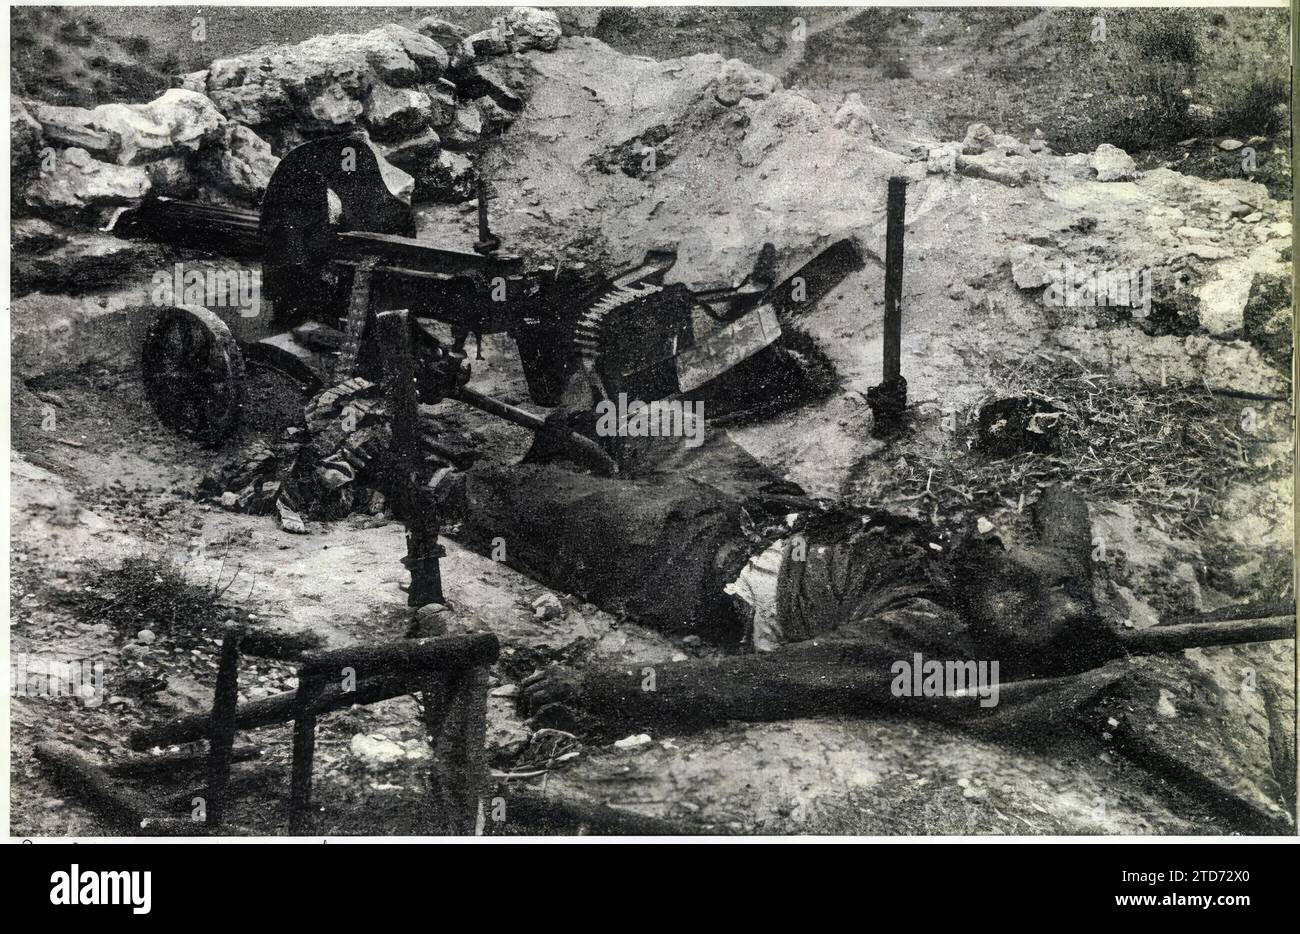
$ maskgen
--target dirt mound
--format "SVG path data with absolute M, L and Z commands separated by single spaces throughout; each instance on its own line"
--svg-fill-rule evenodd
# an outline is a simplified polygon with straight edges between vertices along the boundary
M 1075 327 L 1103 330 L 1092 352 L 1129 340 L 1134 326 L 1153 335 L 1248 337 L 1244 319 L 1253 281 L 1277 273 L 1288 243 L 1287 205 L 1271 200 L 1263 186 L 1240 180 L 1208 182 L 1163 169 L 1140 173 L 1124 153 L 1107 145 L 1093 155 L 1056 156 L 1045 146 L 994 133 L 979 147 L 879 133 L 855 100 L 832 112 L 803 92 L 781 89 L 771 76 L 715 54 L 657 61 L 621 54 L 593 38 L 565 38 L 555 52 L 501 58 L 529 101 L 521 120 L 488 145 L 480 161 L 495 190 L 492 224 L 509 249 L 537 262 L 583 261 L 618 267 L 635 263 L 650 247 L 675 245 L 679 259 L 668 278 L 698 288 L 739 282 L 752 271 L 765 242 L 775 244 L 779 279 L 831 244 L 851 238 L 875 264 L 840 290 L 854 305 L 877 304 L 884 231 L 884 187 L 889 175 L 909 178 L 907 290 L 909 329 L 928 329 L 936 318 L 991 302 L 1011 305 L 1068 336 Z M 1277 392 L 1286 379 L 1248 345 L 1192 343 L 1160 365 L 1136 364 L 1142 377 L 1175 366 L 1179 375 L 1258 392 Z M 1148 275 L 1151 307 L 1072 297 L 1077 283 L 1122 271 Z M 422 216 L 423 235 L 452 245 L 471 237 L 471 217 L 432 209 Z M 1072 274 L 1070 295 L 1049 293 L 1048 287 Z
M 863 214 L 876 213 L 886 176 L 903 165 L 901 157 L 877 147 L 869 136 L 831 126 L 817 106 L 801 96 L 779 91 L 775 79 L 738 61 L 710 53 L 660 62 L 624 55 L 594 39 L 564 39 L 555 53 L 515 56 L 511 64 L 522 74 L 530 101 L 522 119 L 484 152 L 482 169 L 499 193 L 494 220 L 510 249 L 540 258 L 582 252 L 586 259 L 618 266 L 636 262 L 655 243 L 675 243 L 679 256 L 669 280 L 697 286 L 738 283 L 751 273 L 763 243 L 776 245 L 779 279 L 837 241 L 857 233 Z M 830 186 L 846 194 L 850 173 L 871 164 L 848 200 L 831 208 L 816 190 Z

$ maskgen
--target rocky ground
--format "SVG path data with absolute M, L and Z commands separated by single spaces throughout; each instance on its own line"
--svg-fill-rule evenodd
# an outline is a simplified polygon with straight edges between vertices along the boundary
M 194 495 L 215 457 L 166 433 L 146 409 L 134 365 L 153 271 L 204 258 L 108 237 L 93 228 L 146 189 L 248 206 L 291 144 L 332 128 L 361 127 L 410 178 L 423 237 L 459 246 L 473 242 L 472 173 L 491 180 L 493 230 L 530 263 L 583 261 L 612 270 L 667 242 L 680 251 L 672 278 L 698 286 L 742 280 L 769 242 L 785 275 L 819 250 L 851 238 L 868 260 L 817 305 L 789 318 L 835 365 L 838 390 L 796 410 L 730 429 L 733 439 L 812 494 L 913 512 L 952 528 L 981 519 L 1013 535 L 1043 485 L 1065 479 L 1091 495 L 1102 601 L 1115 619 L 1146 627 L 1165 617 L 1292 595 L 1290 207 L 1258 179 L 1185 174 L 1146 153 L 1099 145 L 1074 153 L 1042 125 L 980 111 L 954 124 L 886 62 L 943 63 L 924 52 L 953 30 L 942 17 L 904 22 L 879 64 L 848 55 L 865 41 L 853 16 L 816 12 L 806 53 L 793 57 L 775 19 L 756 26 L 684 17 L 652 42 L 636 16 L 559 24 L 528 13 L 506 21 L 378 19 L 293 46 L 224 45 L 215 61 L 186 60 L 182 85 L 156 104 L 30 98 L 10 117 L 23 190 L 13 269 L 12 652 L 103 659 L 110 694 L 105 704 L 15 698 L 13 812 L 17 832 L 87 834 L 102 828 L 45 780 L 29 754 L 34 741 L 60 737 L 105 758 L 121 755 L 127 728 L 210 703 L 214 639 L 204 628 L 227 617 L 316 631 L 338 645 L 403 635 L 402 529 L 382 516 L 355 517 L 290 536 L 268 519 L 224 512 Z M 1294 646 L 1287 644 L 1203 650 L 1129 665 L 1107 696 L 1049 742 L 995 742 L 924 722 L 819 719 L 589 745 L 526 728 L 513 706 L 514 685 L 541 660 L 659 659 L 710 651 L 624 622 L 448 542 L 443 574 L 459 627 L 491 629 L 507 648 L 495 673 L 489 732 L 500 779 L 721 832 L 1116 833 L 1283 832 L 1294 827 Z M 418 831 L 425 743 L 410 699 L 342 713 L 324 723 L 318 783 L 323 832 Z M 895 173 L 909 178 L 903 364 L 914 412 L 907 437 L 887 445 L 870 439 L 865 390 L 880 380 L 884 182 Z M 1066 413 L 1059 455 L 995 460 L 970 449 L 979 404 L 1011 393 L 1035 395 Z M 1055 304 L 1050 290 L 1062 265 L 1082 271 L 1147 270 L 1153 284 L 1150 312 Z M 242 806 L 237 821 L 277 833 L 287 748 L 282 731 L 263 730 L 265 788 Z M 445 403 L 436 414 L 491 459 L 519 456 L 527 438 Z M 508 341 L 488 339 L 474 385 L 527 406 L 518 360 Z M 270 437 L 293 415 L 293 388 L 254 372 L 260 405 L 243 438 Z M 294 686 L 287 666 L 259 663 L 242 682 L 248 699 Z M 991 47 L 1041 40 L 1044 24 L 1027 18 L 993 34 Z M 1184 146 L 1228 153 L 1216 136 Z M 122 604 L 152 606 L 145 619 L 121 611 Z M 627 53 L 640 36 L 650 57 Z

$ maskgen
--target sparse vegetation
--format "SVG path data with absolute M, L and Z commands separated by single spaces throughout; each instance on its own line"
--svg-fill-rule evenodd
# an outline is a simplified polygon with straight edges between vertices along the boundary
M 1032 498 L 1041 487 L 1066 481 L 1101 499 L 1138 503 L 1151 511 L 1159 525 L 1193 534 L 1215 513 L 1227 487 L 1250 471 L 1251 441 L 1240 431 L 1241 402 L 1214 395 L 1203 384 L 1133 385 L 1103 373 L 1091 372 L 1066 357 L 1039 355 L 1014 363 L 997 363 L 993 375 L 998 388 L 957 418 L 960 447 L 974 438 L 978 406 L 998 398 L 1022 396 L 1041 401 L 1064 413 L 1059 455 L 1025 454 L 999 459 L 975 454 L 953 461 L 925 449 L 904 451 L 908 469 L 890 477 L 886 488 L 872 492 L 886 503 L 916 500 L 922 494 L 947 514 L 958 514 L 975 505 L 985 508 L 1015 507 L 1023 495 Z
M 1200 34 L 1203 22 L 1197 10 L 1064 10 L 1052 20 L 1045 36 L 1059 52 L 1070 74 L 1058 115 L 1048 126 L 1049 137 L 1059 140 L 1066 150 L 1089 151 L 1105 141 L 1131 152 L 1174 142 L 1195 134 L 1191 92 L 1203 59 Z
M 887 58 L 882 67 L 882 76 L 887 79 L 899 79 L 912 77 L 912 72 L 910 67 L 902 58 Z
M 1213 134 L 1236 134 L 1243 137 L 1284 133 L 1289 129 L 1290 99 L 1290 83 L 1283 74 L 1257 74 L 1245 83 L 1236 85 L 1229 91 L 1206 128 Z
M 151 556 L 133 556 L 124 560 L 119 568 L 97 563 L 89 568 L 86 586 L 73 594 L 76 615 L 87 621 L 107 623 L 125 634 L 131 635 L 142 629 L 179 634 L 212 629 L 230 616 L 230 610 L 220 604 L 239 577 L 237 570 L 220 575 L 217 582 L 207 587 L 195 583 L 182 566 Z
M 1284 274 L 1263 274 L 1255 278 L 1244 314 L 1244 328 L 1247 339 L 1280 368 L 1290 371 L 1293 348 L 1293 301 L 1291 276 Z
M 1173 162 L 1180 171 L 1209 178 L 1242 177 L 1240 159 L 1214 149 L 1214 138 L 1232 137 L 1247 142 L 1260 136 L 1270 137 L 1267 145 L 1258 145 L 1258 170 L 1247 176 L 1268 186 L 1275 198 L 1290 194 L 1289 143 L 1290 86 L 1287 17 L 1281 9 L 1235 9 L 1223 12 L 1153 9 L 1056 9 L 1035 12 L 1036 21 L 1009 35 L 1015 24 L 1007 22 L 986 38 L 987 21 L 973 11 L 945 12 L 942 27 L 926 38 L 949 54 L 953 48 L 987 47 L 992 59 L 967 61 L 961 81 L 944 81 L 936 121 L 949 138 L 960 138 L 968 122 L 988 122 L 998 130 L 1022 137 L 1040 128 L 1057 151 L 1088 152 L 1104 141 L 1136 155 L 1142 168 Z M 1200 142 L 1191 149 L 1175 145 L 1190 138 Z
M 122 44 L 125 50 L 132 55 L 141 57 L 148 54 L 151 49 L 151 42 L 146 36 L 131 36 L 124 39 Z
M 1201 58 L 1200 19 L 1194 10 L 1174 9 L 1143 17 L 1134 24 L 1133 43 L 1140 54 L 1155 61 L 1179 62 L 1191 66 L 1197 65 Z

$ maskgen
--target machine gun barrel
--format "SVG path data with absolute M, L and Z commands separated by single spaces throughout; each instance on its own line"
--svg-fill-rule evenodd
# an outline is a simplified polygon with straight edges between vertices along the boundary
M 144 199 L 139 205 L 122 211 L 109 224 L 107 230 L 123 237 L 142 237 L 173 244 L 197 247 L 237 256 L 259 255 L 264 251 L 260 231 L 261 215 L 256 211 L 157 196 Z M 505 253 L 484 254 L 438 247 L 428 242 L 414 238 L 367 231 L 341 231 L 336 238 L 336 260 L 358 261 L 372 256 L 396 270 L 457 276 L 475 273 L 506 276 L 520 275 L 523 267 L 521 257 Z
M 437 247 L 428 242 L 414 238 L 366 231 L 346 231 L 337 236 L 337 258 L 344 261 L 374 256 L 389 264 L 417 272 L 456 275 L 476 273 L 505 276 L 520 275 L 523 267 L 521 257 L 506 253 L 483 254 Z
M 161 242 L 210 250 L 232 256 L 256 256 L 262 253 L 259 212 L 223 206 L 155 196 L 147 198 L 136 207 L 125 209 L 113 218 L 105 230 L 127 238 L 148 238 Z

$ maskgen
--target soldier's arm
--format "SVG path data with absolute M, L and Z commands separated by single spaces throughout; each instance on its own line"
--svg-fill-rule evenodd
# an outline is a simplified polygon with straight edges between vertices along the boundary
M 830 713 L 854 713 L 895 708 L 900 700 L 890 692 L 896 677 L 890 669 L 900 658 L 897 652 L 864 643 L 834 640 L 813 640 L 770 653 L 674 662 L 650 662 L 590 668 L 580 671 L 553 668 L 526 679 L 522 687 L 526 705 L 533 711 L 550 702 L 565 701 L 592 713 L 605 722 L 643 726 L 672 725 L 698 726 L 730 720 L 768 721 Z

